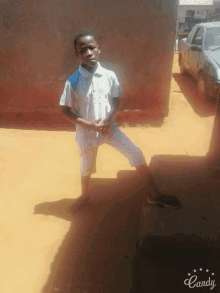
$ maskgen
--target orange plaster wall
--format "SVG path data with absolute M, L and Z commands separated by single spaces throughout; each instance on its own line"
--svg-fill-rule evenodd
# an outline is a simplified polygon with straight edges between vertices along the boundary
M 3 0 L 1 4 L 1 35 L 0 54 L 1 58 L 0 69 L 0 113 L 18 111 L 23 112 L 58 110 L 58 104 L 66 78 L 75 72 L 78 66 L 78 62 L 73 53 L 72 41 L 76 32 L 81 29 L 86 29 L 94 32 L 101 46 L 100 62 L 106 67 L 115 71 L 123 87 L 124 91 L 121 101 L 121 109 L 137 109 L 167 114 L 174 42 L 175 38 L 177 3 L 173 0 L 162 0 L 160 5 L 160 0 L 109 0 L 105 1 L 97 0 L 85 0 L 65 1 L 55 0 L 49 2 L 45 0 L 19 0 L 15 2 L 11 0 Z

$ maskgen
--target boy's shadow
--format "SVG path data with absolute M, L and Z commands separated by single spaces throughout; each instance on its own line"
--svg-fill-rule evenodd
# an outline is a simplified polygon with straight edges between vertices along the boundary
M 55 202 L 47 202 L 36 205 L 34 212 L 36 214 L 51 215 L 71 222 L 71 226 L 52 264 L 49 277 L 45 285 L 42 290 L 43 293 L 62 292 L 68 293 L 77 292 L 117 292 L 130 292 L 132 285 L 132 264 L 136 251 L 136 246 L 138 241 L 140 220 L 140 211 L 143 193 L 138 180 L 133 171 L 119 171 L 117 179 L 91 179 L 90 194 L 93 198 L 91 202 L 77 213 L 73 214 L 71 210 L 73 205 L 76 200 L 72 199 L 65 199 Z

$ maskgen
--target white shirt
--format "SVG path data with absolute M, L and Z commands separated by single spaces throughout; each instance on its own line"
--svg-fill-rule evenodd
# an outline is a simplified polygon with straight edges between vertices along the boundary
M 98 62 L 97 70 L 93 73 L 88 72 L 80 63 L 78 70 L 70 77 L 66 81 L 63 93 L 60 100 L 60 105 L 67 106 L 73 109 L 74 113 L 81 118 L 87 121 L 93 122 L 99 119 L 104 119 L 111 110 L 111 99 L 119 97 L 121 95 L 122 91 L 117 78 L 114 72 L 103 68 Z M 92 147 L 98 145 L 103 136 L 99 133 L 91 130 L 86 129 L 82 126 L 76 125 L 76 141 L 86 147 Z M 116 124 L 114 121 L 111 126 L 112 131 L 116 130 Z

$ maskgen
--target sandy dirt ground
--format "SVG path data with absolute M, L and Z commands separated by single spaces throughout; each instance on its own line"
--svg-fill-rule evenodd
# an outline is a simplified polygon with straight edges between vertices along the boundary
M 1 197 L 0 212 L 1 222 L 0 245 L 0 272 L 1 276 L 0 291 L 6 293 L 75 292 L 128 292 L 133 285 L 134 274 L 131 269 L 139 230 L 139 222 L 141 195 L 134 178 L 134 168 L 130 167 L 128 161 L 118 152 L 106 145 L 100 147 L 97 163 L 97 172 L 93 177 L 91 192 L 94 198 L 90 207 L 73 216 L 70 211 L 71 206 L 80 194 L 80 159 L 75 141 L 75 132 L 65 131 L 50 131 L 7 129 L 1 128 L 0 132 L 1 138 Z M 143 152 L 148 163 L 155 154 L 196 156 L 205 156 L 208 150 L 212 131 L 215 109 L 215 102 L 199 101 L 196 94 L 196 83 L 191 77 L 180 77 L 176 54 L 174 60 L 170 99 L 170 112 L 160 127 L 149 125 L 134 127 L 127 127 L 121 128 Z

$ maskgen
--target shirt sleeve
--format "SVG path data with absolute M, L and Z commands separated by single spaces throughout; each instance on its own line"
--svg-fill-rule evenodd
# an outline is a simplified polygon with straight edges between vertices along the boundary
M 74 101 L 73 100 L 73 96 L 72 89 L 70 81 L 67 80 L 65 84 L 64 90 L 60 99 L 60 101 L 59 105 L 64 106 L 70 106 L 68 107 L 73 108 Z
M 112 98 L 116 98 L 120 96 L 123 92 L 123 91 L 121 87 L 115 74 L 113 74 L 112 86 L 111 91 L 111 96 Z

